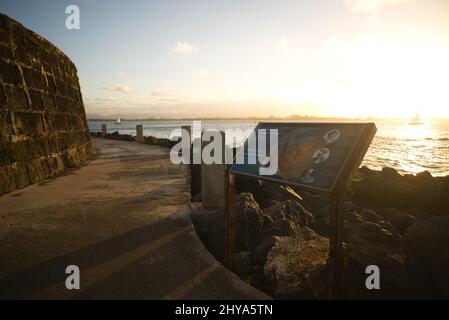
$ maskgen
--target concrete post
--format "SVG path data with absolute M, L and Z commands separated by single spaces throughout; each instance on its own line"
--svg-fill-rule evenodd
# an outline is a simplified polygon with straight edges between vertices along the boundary
M 102 124 L 101 127 L 102 137 L 106 137 L 107 133 L 107 126 L 106 124 Z
M 201 194 L 202 204 L 204 208 L 224 208 L 225 206 L 226 181 L 225 177 L 226 173 L 225 154 L 225 134 L 221 131 L 222 143 L 222 159 L 221 164 L 213 164 L 207 165 L 203 163 L 201 166 Z M 209 143 L 207 142 L 202 142 L 202 149 Z
M 137 125 L 136 128 L 136 141 L 140 143 L 143 143 L 144 142 L 143 131 L 143 125 Z

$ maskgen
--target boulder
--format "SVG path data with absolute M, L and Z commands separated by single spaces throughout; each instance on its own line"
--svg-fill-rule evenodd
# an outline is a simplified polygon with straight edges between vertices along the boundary
M 255 265 L 261 266 L 263 267 L 265 265 L 267 256 L 269 252 L 278 240 L 280 236 L 265 236 L 252 248 L 251 255 L 252 264 Z
M 410 258 L 410 266 L 413 271 L 413 276 L 419 282 L 427 285 L 429 298 L 449 299 L 449 242 L 449 216 L 447 216 L 419 220 L 406 230 L 401 242 L 401 247 Z
M 303 191 L 299 193 L 302 198 L 301 205 L 314 216 L 315 219 L 318 219 L 318 217 L 323 208 L 330 205 L 330 202 L 329 197 L 319 194 L 315 194 Z
M 424 177 L 420 178 L 421 182 L 417 183 L 411 187 L 408 196 L 407 206 L 411 208 L 419 208 L 426 211 L 431 212 L 438 212 L 438 195 L 440 191 L 441 185 L 432 178 L 429 179 L 425 174 Z
M 344 290 L 343 295 L 347 298 L 395 298 L 408 296 L 408 289 L 411 284 L 406 262 L 406 255 L 399 247 L 401 236 L 390 222 L 372 210 L 363 209 L 351 202 L 344 202 L 344 232 L 343 237 L 345 244 Z M 380 268 L 382 276 L 381 280 L 382 290 L 366 291 L 365 282 L 366 276 L 365 271 L 368 265 L 375 265 Z M 313 228 L 319 235 L 328 237 L 330 232 L 330 222 L 329 207 L 324 207 L 318 219 Z
M 262 239 L 256 242 L 263 242 L 264 239 L 269 238 L 273 236 L 292 236 L 297 233 L 300 228 L 298 224 L 289 219 L 283 218 L 274 221 L 267 226 L 260 235 L 259 239 Z
M 380 208 L 375 210 L 376 213 L 383 218 L 391 223 L 400 234 L 404 234 L 405 230 L 414 223 L 418 219 L 412 215 L 398 210 L 393 208 Z
M 394 208 L 401 208 L 405 206 L 411 207 L 408 204 L 408 195 L 410 187 L 402 182 L 374 175 L 363 178 L 359 181 L 353 181 L 352 188 L 352 198 L 356 203 L 366 207 L 381 208 L 389 207 Z
M 329 240 L 318 235 L 310 229 L 306 228 L 302 228 L 294 237 L 280 237 L 276 239 L 276 242 L 268 254 L 266 263 L 264 267 L 264 273 L 272 289 L 273 294 L 277 298 L 321 298 L 326 296 L 328 291 L 328 268 L 327 261 L 329 253 Z
M 162 147 L 169 148 L 172 146 L 172 141 L 168 139 L 162 138 L 157 140 L 157 145 Z
M 252 194 L 248 193 L 241 193 L 236 198 L 236 251 L 247 251 L 256 238 L 258 238 L 262 231 L 264 225 L 264 221 L 271 222 L 271 219 L 265 216 Z
M 282 202 L 276 203 L 270 207 L 265 209 L 264 210 L 265 215 L 271 217 L 274 221 L 286 219 L 290 220 L 296 224 L 300 226 L 310 226 L 315 223 L 315 219 L 313 215 L 308 211 L 298 202 L 294 200 L 287 200 Z
M 437 196 L 438 215 L 449 215 L 449 176 L 447 176 L 441 179 L 441 186 Z
M 363 238 L 357 238 L 346 244 L 345 251 L 345 265 L 343 275 L 343 282 L 342 297 L 348 299 L 403 299 L 413 297 L 410 290 L 413 285 L 413 279 L 408 275 L 407 258 L 403 251 L 396 247 L 389 245 L 368 241 Z M 371 265 L 379 266 L 381 290 L 367 290 L 365 283 L 367 277 L 366 268 Z
M 152 136 L 145 136 L 144 139 L 144 143 L 146 144 L 153 145 L 157 145 L 158 141 L 158 139 Z
M 343 237 L 345 242 L 364 241 L 368 241 L 376 243 L 394 246 L 398 246 L 400 239 L 400 235 L 392 224 L 381 217 L 371 210 L 363 209 L 351 202 L 345 202 L 344 205 L 344 226 L 343 224 L 344 232 Z M 330 231 L 330 207 L 324 207 L 312 229 L 322 236 L 329 237 Z
M 275 201 L 282 202 L 288 200 L 294 200 L 301 203 L 302 199 L 301 196 L 297 193 L 290 187 L 277 184 L 278 183 L 263 182 L 261 189 L 261 193 L 262 199 L 257 199 L 262 208 L 265 208 L 271 205 L 273 200 Z
M 235 180 L 236 188 L 236 193 L 251 193 L 259 204 L 261 208 L 266 208 L 272 205 L 274 200 L 280 202 L 287 200 L 295 200 L 299 202 L 302 201 L 301 196 L 297 193 L 290 187 L 281 185 L 277 183 L 268 182 L 264 182 L 260 180 L 248 177 L 242 176 L 236 176 Z
M 424 172 L 417 173 L 416 176 L 416 181 L 419 183 L 430 183 L 434 182 L 434 178 L 433 177 L 429 171 L 422 171 Z
M 392 168 L 386 167 L 384 167 L 381 172 L 381 176 L 387 179 L 396 180 L 402 179 L 400 178 L 402 177 L 398 172 L 398 171 Z
M 364 166 L 358 169 L 358 173 L 363 174 L 361 175 L 367 176 L 372 175 L 376 173 L 376 171 L 370 169 L 366 166 Z

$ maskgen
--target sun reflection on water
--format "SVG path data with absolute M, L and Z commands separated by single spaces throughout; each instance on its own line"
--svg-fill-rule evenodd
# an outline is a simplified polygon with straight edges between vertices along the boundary
M 448 169 L 449 145 L 448 132 L 448 126 L 437 126 L 433 124 L 426 124 L 413 126 L 408 124 L 398 125 L 388 125 L 378 124 L 378 132 L 366 157 L 364 163 L 370 167 L 378 170 L 386 166 L 392 167 L 396 169 L 401 173 L 416 173 L 428 170 L 436 175 L 445 175 L 449 174 Z

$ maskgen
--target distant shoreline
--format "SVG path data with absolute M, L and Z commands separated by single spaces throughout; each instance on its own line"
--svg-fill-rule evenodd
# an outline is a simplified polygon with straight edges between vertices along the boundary
M 179 118 L 121 118 L 121 121 L 353 121 L 376 122 L 410 122 L 409 118 L 357 118 L 333 117 L 296 117 L 290 116 L 288 117 L 222 117 L 224 118 L 216 117 L 201 117 Z M 87 121 L 116 121 L 116 118 L 88 118 Z M 432 122 L 445 122 L 449 121 L 449 118 L 430 118 L 425 121 Z

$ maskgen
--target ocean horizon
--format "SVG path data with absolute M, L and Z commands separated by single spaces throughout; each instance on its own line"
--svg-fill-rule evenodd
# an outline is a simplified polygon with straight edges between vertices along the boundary
M 449 175 L 449 121 L 430 121 L 418 126 L 411 125 L 405 120 L 392 121 L 375 121 L 378 131 L 364 159 L 362 164 L 374 170 L 380 170 L 384 167 L 392 167 L 402 174 L 414 174 L 424 171 L 428 171 L 434 176 L 444 176 Z M 136 135 L 136 125 L 143 125 L 144 135 L 159 138 L 169 138 L 172 131 L 186 125 L 192 125 L 193 120 L 123 120 L 119 124 L 112 120 L 87 120 L 91 132 L 101 132 L 101 124 L 106 124 L 109 133 L 116 132 L 123 134 Z M 239 129 L 246 130 L 255 128 L 259 120 L 220 120 L 201 120 L 202 129 L 216 129 L 220 130 L 231 129 Z

